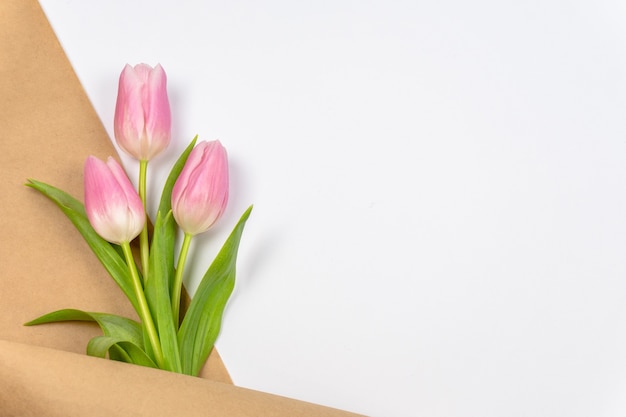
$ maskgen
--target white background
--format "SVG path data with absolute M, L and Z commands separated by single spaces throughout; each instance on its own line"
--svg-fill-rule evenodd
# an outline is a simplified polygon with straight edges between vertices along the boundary
M 188 284 L 191 290 L 247 204 L 255 205 L 241 244 L 237 284 L 217 346 L 236 384 L 378 417 L 436 416 L 626 416 L 626 3 L 620 0 L 540 1 L 285 1 L 115 1 L 43 0 L 42 4 L 104 125 L 111 134 L 118 75 L 125 63 L 161 63 L 168 74 L 176 144 L 152 164 L 153 190 L 177 155 L 197 132 L 204 140 L 220 139 L 230 152 L 232 201 L 219 225 L 192 246 L 196 261 Z M 135 176 L 136 164 L 125 157 L 125 165 Z

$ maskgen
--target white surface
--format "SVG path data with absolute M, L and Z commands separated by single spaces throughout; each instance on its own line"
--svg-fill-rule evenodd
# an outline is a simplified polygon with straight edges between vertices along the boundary
M 242 241 L 237 286 L 217 345 L 236 384 L 379 417 L 424 416 L 625 416 L 626 404 L 626 8 L 621 1 L 374 1 L 113 1 L 43 0 L 43 5 L 107 130 L 111 132 L 118 73 L 126 62 L 162 63 L 168 74 L 177 143 L 159 162 L 165 169 L 196 132 L 204 139 L 220 138 L 228 149 L 232 166 L 232 201 L 227 216 L 194 252 L 205 257 L 193 271 L 197 278 L 244 208 L 256 204 Z

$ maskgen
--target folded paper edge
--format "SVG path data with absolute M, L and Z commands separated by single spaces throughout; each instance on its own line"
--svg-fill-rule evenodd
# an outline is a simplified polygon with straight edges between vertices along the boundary
M 68 417 L 127 415 L 151 417 L 175 415 L 213 417 L 246 417 L 293 416 L 346 417 L 358 415 L 348 412 L 209 380 L 56 350 L 0 340 L 0 404 L 2 408 L 2 415 L 8 417 L 30 415 L 41 417 L 63 416 Z

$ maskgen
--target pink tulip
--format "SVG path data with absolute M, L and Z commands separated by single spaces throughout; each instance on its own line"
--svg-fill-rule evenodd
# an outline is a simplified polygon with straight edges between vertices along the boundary
M 200 142 L 191 152 L 174 186 L 172 193 L 172 207 L 174 218 L 183 231 L 190 235 L 195 235 L 205 231 L 214 224 L 224 211 L 228 200 L 229 190 L 228 164 L 226 151 L 219 141 Z
M 85 208 L 90 223 L 97 233 L 107 241 L 118 244 L 130 241 L 139 235 L 145 224 L 146 217 L 142 202 L 123 169 L 113 158 L 109 157 L 106 163 L 91 155 L 86 161 L 84 169 L 85 201 Z
M 165 149 L 169 145 L 171 134 L 171 117 L 166 85 L 166 74 L 161 66 L 157 65 L 154 69 L 147 64 L 140 64 L 133 67 L 127 64 L 120 75 L 117 100 L 114 119 L 114 132 L 117 143 L 123 150 L 136 159 L 148 161 Z

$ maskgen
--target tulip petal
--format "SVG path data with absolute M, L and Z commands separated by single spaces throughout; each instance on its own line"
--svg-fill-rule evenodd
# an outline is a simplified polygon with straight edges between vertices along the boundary
M 145 223 L 145 213 L 142 203 L 129 180 L 117 162 L 111 158 L 106 163 L 90 155 L 85 164 L 84 179 L 85 183 L 85 208 L 90 222 L 98 234 L 110 242 L 115 243 L 128 242 L 136 237 L 141 231 Z
M 134 68 L 127 64 L 121 74 L 119 81 L 119 87 L 116 105 L 114 121 L 114 132 L 118 144 L 123 150 L 131 155 L 139 154 L 140 150 L 140 141 L 132 138 L 141 138 L 145 129 L 144 111 L 142 104 L 142 83 L 141 78 Z
M 171 134 L 171 117 L 166 85 L 166 74 L 161 66 L 157 65 L 154 69 L 146 64 L 139 64 L 134 67 L 127 64 L 120 75 L 114 121 L 114 131 L 117 144 L 127 153 L 138 160 L 149 160 L 161 152 L 169 145 Z
M 146 109 L 145 118 L 145 128 L 148 133 L 147 136 L 152 138 L 151 148 L 149 152 L 155 155 L 159 153 L 167 147 L 169 143 L 171 135 L 171 114 L 166 85 L 166 75 L 160 63 L 149 73 L 145 89 L 147 93 L 144 101 Z
M 219 141 L 199 143 L 191 153 L 174 187 L 172 194 L 172 210 L 177 223 L 185 233 L 192 235 L 204 232 L 213 225 L 224 212 L 229 197 L 229 185 L 227 155 L 226 151 Z

